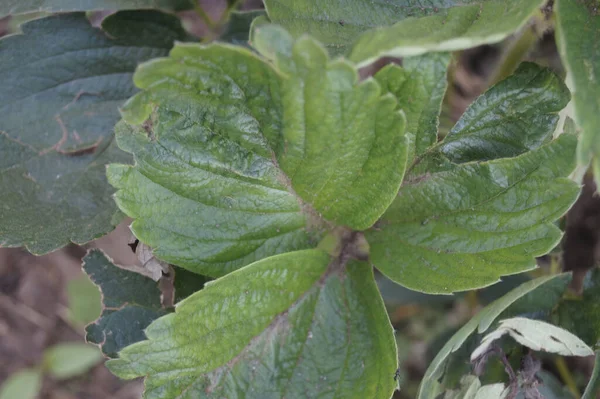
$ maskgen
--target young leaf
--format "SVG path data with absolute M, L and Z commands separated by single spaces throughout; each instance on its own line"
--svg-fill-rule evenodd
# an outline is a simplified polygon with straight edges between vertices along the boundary
M 598 2 L 594 0 L 556 0 L 555 9 L 557 24 L 557 41 L 562 60 L 569 74 L 572 84 L 573 99 L 575 110 L 575 118 L 582 131 L 581 139 L 578 150 L 578 159 L 580 164 L 587 165 L 593 158 L 595 168 L 600 167 L 600 136 L 597 131 L 600 124 L 600 70 L 598 66 L 600 61 L 600 50 L 597 45 L 600 35 L 600 19 Z
M 569 274 L 558 275 L 541 277 L 523 284 L 484 308 L 457 332 L 444 346 L 435 357 L 426 371 L 419 390 L 418 399 L 434 399 L 440 387 L 439 380 L 443 375 L 452 353 L 457 351 L 476 330 L 479 335 L 483 333 L 499 318 L 506 318 L 529 312 L 541 313 L 552 309 L 561 298 L 569 283 L 571 278 Z
M 22 399 L 34 399 L 38 397 L 41 389 L 42 381 L 42 375 L 40 370 L 34 369 L 25 369 L 13 374 L 6 380 L 3 383 L 0 387 L 0 399 L 13 399 L 17 398 Z
M 101 313 L 101 306 L 102 300 L 100 292 L 87 275 L 82 274 L 81 277 L 70 280 L 67 285 L 67 290 L 69 314 L 69 318 L 72 323 L 78 327 L 91 323 L 99 317 Z
M 151 9 L 155 8 L 171 10 L 181 10 L 188 9 L 193 7 L 193 0 L 92 0 L 3 0 L 0 4 L 0 17 L 4 15 L 37 12 L 41 12 L 56 13 L 70 11 L 118 10 L 135 9 Z
M 121 378 L 128 379 L 145 376 L 146 399 L 197 398 L 230 398 L 240 396 L 260 398 L 342 397 L 347 398 L 389 398 L 395 387 L 394 375 L 397 365 L 396 347 L 391 326 L 375 284 L 371 268 L 363 263 L 351 263 L 345 267 L 321 250 L 304 250 L 270 257 L 242 268 L 208 284 L 205 288 L 177 305 L 175 313 L 155 321 L 146 331 L 149 340 L 129 346 L 120 353 L 120 358 L 107 363 L 108 368 Z
M 106 18 L 103 24 L 104 32 L 91 26 L 84 13 L 64 14 L 32 21 L 21 26 L 24 33 L 5 37 L 0 42 L 0 85 L 3 89 L 0 98 L 0 194 L 0 246 L 24 246 L 34 254 L 47 253 L 71 242 L 84 243 L 109 232 L 114 226 L 111 219 L 117 209 L 110 195 L 115 191 L 106 183 L 105 164 L 109 162 L 128 162 L 130 158 L 113 144 L 112 129 L 119 117 L 118 106 L 136 91 L 130 79 L 138 63 L 166 53 L 175 39 L 182 39 L 185 34 L 176 17 L 153 11 L 117 13 Z
M 406 134 L 409 144 L 408 164 L 410 164 L 415 156 L 420 156 L 430 147 L 436 143 L 439 123 L 439 116 L 443 99 L 447 88 L 447 70 L 450 59 L 450 55 L 446 53 L 437 53 L 417 57 L 413 57 L 403 60 L 402 67 L 390 64 L 378 72 L 374 77 L 380 84 L 384 91 L 392 93 L 398 99 L 398 108 L 403 110 L 407 118 Z
M 546 253 L 558 243 L 562 233 L 552 222 L 562 215 L 578 197 L 579 187 L 566 177 L 574 169 L 575 136 L 562 135 L 557 140 L 515 158 L 508 158 L 486 162 L 473 162 L 454 166 L 450 170 L 430 175 L 420 181 L 402 187 L 397 198 L 383 216 L 377 226 L 365 233 L 370 246 L 370 262 L 389 278 L 409 288 L 430 293 L 448 293 L 487 286 L 497 281 L 503 275 L 519 273 L 536 267 L 535 257 Z
M 83 259 L 83 269 L 101 290 L 103 299 L 103 309 L 100 318 L 86 327 L 86 341 L 100 345 L 103 353 L 110 357 L 115 357 L 118 351 L 128 345 L 145 339 L 144 330 L 152 321 L 168 312 L 161 307 L 161 293 L 156 282 L 151 279 L 134 272 L 119 268 L 112 263 L 101 250 L 91 250 Z
M 508 334 L 519 343 L 535 351 L 543 351 L 551 353 L 556 353 L 565 356 L 588 356 L 593 355 L 593 350 L 579 338 L 566 330 L 543 321 L 520 317 L 507 319 L 501 320 L 497 329 L 483 337 L 481 343 L 473 352 L 471 356 L 472 362 L 486 352 L 493 343 L 504 335 Z
M 85 343 L 61 343 L 53 346 L 45 350 L 43 357 L 43 364 L 44 370 L 48 371 L 53 378 L 58 379 L 68 379 L 85 373 L 91 368 L 100 362 L 103 358 L 102 354 L 98 348 Z
M 382 95 L 378 84 L 372 79 L 359 83 L 356 68 L 343 61 L 329 61 L 326 52 L 318 43 L 307 37 L 294 42 L 286 32 L 268 24 L 256 29 L 253 42 L 262 54 L 274 59 L 273 64 L 244 48 L 225 45 L 177 45 L 168 58 L 156 60 L 141 66 L 135 76 L 136 85 L 145 90 L 132 98 L 124 108 L 124 120 L 116 127 L 119 146 L 134 155 L 136 166 L 110 165 L 108 172 L 109 180 L 118 190 L 115 197 L 120 209 L 134 219 L 132 229 L 137 238 L 156 249 L 154 254 L 163 260 L 202 274 L 219 276 L 269 255 L 313 246 L 328 221 L 357 230 L 368 228 L 380 217 L 396 194 L 404 173 L 407 149 L 403 133 L 404 119 L 391 95 Z
M 478 160 L 482 161 L 507 157 L 513 157 L 537 148 L 551 139 L 559 118 L 558 112 L 566 106 L 570 99 L 569 91 L 561 79 L 548 69 L 532 63 L 522 63 L 515 73 L 491 88 L 473 102 L 445 138 L 438 150 L 452 162 L 460 163 Z
M 327 45 L 333 54 L 349 53 L 352 60 L 361 64 L 366 64 L 383 55 L 404 56 L 418 55 L 431 51 L 445 51 L 469 48 L 482 44 L 498 42 L 520 28 L 545 1 L 535 0 L 526 1 L 516 0 L 479 0 L 432 2 L 425 3 L 417 0 L 399 0 L 371 3 L 360 0 L 332 0 L 324 2 L 317 0 L 265 0 L 265 5 L 270 19 L 286 28 L 296 37 L 308 32 Z

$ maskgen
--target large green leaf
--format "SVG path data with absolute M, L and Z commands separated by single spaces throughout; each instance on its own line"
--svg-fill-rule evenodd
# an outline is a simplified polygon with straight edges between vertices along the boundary
M 578 185 L 566 178 L 574 167 L 576 136 L 563 135 L 552 142 L 518 157 L 456 165 L 449 170 L 429 175 L 420 180 L 402 187 L 397 197 L 375 228 L 365 233 L 371 247 L 370 262 L 391 279 L 409 288 L 430 293 L 447 293 L 486 286 L 495 282 L 503 275 L 518 273 L 535 267 L 535 257 L 546 253 L 558 243 L 562 232 L 551 223 L 569 209 L 579 193 Z
M 557 275 L 541 277 L 523 284 L 484 308 L 457 332 L 443 347 L 431 363 L 424 375 L 419 391 L 418 399 L 431 399 L 436 398 L 438 393 L 443 389 L 438 381 L 444 374 L 451 355 L 462 347 L 462 346 L 473 333 L 481 334 L 488 330 L 496 320 L 529 312 L 541 313 L 552 309 L 562 296 L 570 281 L 570 274 Z
M 313 245 L 323 229 L 333 223 L 359 230 L 371 227 L 395 197 L 404 173 L 407 147 L 403 133 L 404 120 L 391 93 L 382 95 L 378 83 L 371 79 L 359 83 L 356 68 L 343 61 L 329 61 L 325 51 L 316 41 L 306 37 L 295 42 L 280 28 L 268 25 L 257 29 L 253 44 L 274 63 L 258 57 L 248 49 L 223 45 L 177 45 L 168 58 L 155 60 L 140 67 L 135 77 L 135 84 L 144 90 L 124 106 L 124 120 L 116 128 L 119 147 L 134 154 L 135 166 L 111 165 L 108 172 L 111 183 L 118 188 L 116 200 L 120 208 L 134 219 L 132 230 L 139 239 L 156 249 L 153 254 L 164 260 L 202 274 L 218 276 L 267 256 Z
M 382 2 L 371 2 L 363 0 L 265 0 L 265 6 L 272 21 L 282 25 L 296 37 L 308 32 L 324 43 L 334 54 L 349 53 L 352 60 L 362 64 L 369 63 L 382 55 L 407 56 L 422 54 L 426 52 L 455 50 L 473 47 L 481 44 L 497 42 L 519 29 L 545 1 L 535 0 L 457 0 L 423 2 L 418 0 L 394 0 Z
M 437 142 L 440 110 L 447 86 L 447 70 L 451 55 L 443 53 L 438 53 L 417 57 L 413 57 L 403 60 L 402 68 L 392 64 L 385 67 L 376 74 L 375 78 L 385 91 L 392 93 L 398 99 L 398 107 L 404 111 L 407 119 L 406 134 L 409 144 L 408 162 L 410 163 L 414 157 L 422 155 L 426 150 Z
M 599 131 L 600 123 L 600 50 L 598 46 L 600 39 L 600 21 L 599 6 L 597 0 L 557 0 L 555 6 L 557 22 L 557 42 L 563 63 L 568 72 L 571 82 L 576 121 L 582 129 L 581 139 L 578 150 L 578 159 L 580 164 L 586 165 L 594 158 L 594 166 L 596 170 L 600 170 L 600 135 Z
M 150 9 L 155 8 L 171 10 L 179 10 L 188 9 L 193 7 L 193 0 L 3 0 L 0 3 L 0 16 L 11 14 L 27 13 L 34 12 L 47 12 L 51 13 L 71 11 L 115 10 L 138 9 Z
M 86 341 L 100 345 L 103 353 L 110 357 L 115 357 L 118 351 L 128 345 L 145 339 L 144 330 L 152 321 L 167 313 L 161 304 L 161 293 L 156 282 L 151 279 L 140 274 L 117 267 L 112 262 L 101 250 L 92 250 L 83 258 L 83 269 L 100 289 L 102 293 L 103 308 L 102 313 L 96 322 L 86 327 Z
M 118 106 L 137 91 L 130 80 L 138 62 L 166 54 L 175 39 L 186 37 L 176 17 L 154 11 L 120 12 L 108 17 L 103 24 L 104 32 L 91 26 L 83 13 L 65 14 L 32 21 L 22 26 L 23 34 L 8 36 L 0 41 L 0 204 L 0 246 L 25 246 L 34 254 L 42 254 L 56 249 L 70 242 L 84 243 L 111 231 L 114 225 L 111 220 L 117 209 L 111 197 L 114 190 L 106 183 L 105 164 L 112 161 L 127 162 L 130 158 L 113 144 L 112 129 L 119 117 Z
M 566 106 L 570 99 L 569 91 L 561 79 L 548 69 L 532 63 L 522 63 L 515 73 L 491 88 L 473 102 L 444 139 L 439 148 L 440 152 L 450 160 L 459 163 L 480 160 L 487 160 L 515 156 L 537 148 L 552 138 L 559 118 L 558 112 Z
M 235 397 L 254 398 L 389 398 L 395 387 L 394 372 L 398 364 L 393 332 L 373 278 L 372 269 L 364 263 L 353 262 L 346 267 L 321 250 L 305 250 L 275 256 L 259 261 L 208 284 L 205 288 L 177 305 L 175 313 L 155 321 L 146 331 L 149 340 L 133 345 L 120 352 L 120 358 L 107 363 L 108 368 L 122 378 L 128 379 L 145 376 L 146 399 L 231 398 Z

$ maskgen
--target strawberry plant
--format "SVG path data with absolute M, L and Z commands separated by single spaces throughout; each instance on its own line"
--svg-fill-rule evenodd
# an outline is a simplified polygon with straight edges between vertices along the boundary
M 381 276 L 413 291 L 444 295 L 490 287 L 506 276 L 535 270 L 537 257 L 560 250 L 560 221 L 579 196 L 582 173 L 590 166 L 600 177 L 600 95 L 597 39 L 600 34 L 599 4 L 590 0 L 525 1 L 475 0 L 464 1 L 264 0 L 265 11 L 237 11 L 238 1 L 228 1 L 222 19 L 214 21 L 192 0 L 88 1 L 50 0 L 43 2 L 8 0 L 0 4 L 0 15 L 42 11 L 49 14 L 22 24 L 21 31 L 0 40 L 0 174 L 1 178 L 0 243 L 42 255 L 72 242 L 82 244 L 106 234 L 127 216 L 141 252 L 172 271 L 174 307 L 165 306 L 157 281 L 118 267 L 103 252 L 92 249 L 84 259 L 83 268 L 103 294 L 104 309 L 99 319 L 86 328 L 88 340 L 101 346 L 111 372 L 124 379 L 145 378 L 145 398 L 389 398 L 402 387 L 396 337 L 378 285 Z M 552 271 L 503 292 L 450 337 L 430 363 L 418 390 L 417 398 L 535 398 L 551 381 L 540 360 L 554 356 L 592 356 L 600 333 L 596 269 L 589 274 L 580 297 L 567 292 L 571 276 Z M 440 116 L 458 51 L 503 42 L 506 49 L 494 81 L 446 132 L 440 132 Z M 566 75 L 522 58 L 531 45 L 550 32 L 554 34 Z M 202 43 L 184 29 L 178 11 L 195 10 L 214 30 Z M 593 398 L 598 390 L 598 365 L 582 397 Z M 85 12 L 112 11 L 95 27 Z M 507 371 L 493 374 L 494 364 Z

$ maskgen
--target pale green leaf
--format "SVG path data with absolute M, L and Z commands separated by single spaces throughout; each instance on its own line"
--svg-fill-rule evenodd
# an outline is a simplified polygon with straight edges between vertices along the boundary
M 354 262 L 345 267 L 321 250 L 305 250 L 270 257 L 233 272 L 206 285 L 204 289 L 179 303 L 175 313 L 155 321 L 146 331 L 149 340 L 132 345 L 120 353 L 120 358 L 106 363 L 110 370 L 122 378 L 128 379 L 145 376 L 146 399 L 169 399 L 230 398 L 237 397 L 267 399 L 316 397 L 323 398 L 390 398 L 395 386 L 394 373 L 397 366 L 396 348 L 391 326 L 375 284 L 371 268 L 363 263 Z
M 498 42 L 519 29 L 545 1 L 535 0 L 456 0 L 423 2 L 418 0 L 394 0 L 382 2 L 370 2 L 362 0 L 265 0 L 265 5 L 270 19 L 286 28 L 296 37 L 309 33 L 325 44 L 335 54 L 350 54 L 351 59 L 362 64 L 366 64 L 383 55 L 404 56 L 416 55 L 431 51 L 445 51 L 469 48 L 482 44 Z
M 176 17 L 154 11 L 118 12 L 106 18 L 103 24 L 105 31 L 92 27 L 83 13 L 64 14 L 31 21 L 22 26 L 23 34 L 7 36 L 0 41 L 0 197 L 0 246 L 24 246 L 34 254 L 42 254 L 56 249 L 71 242 L 84 243 L 109 232 L 114 226 L 112 218 L 117 209 L 110 195 L 115 191 L 106 183 L 105 166 L 108 162 L 127 162 L 130 158 L 113 144 L 112 128 L 119 118 L 118 106 L 137 91 L 130 79 L 138 63 L 167 53 L 174 40 L 184 38 L 185 34 Z
M 506 396 L 505 387 L 503 383 L 496 383 L 494 384 L 485 385 L 478 389 L 476 394 L 475 399 L 504 399 Z
M 92 250 L 83 258 L 83 269 L 100 289 L 102 294 L 103 307 L 101 315 L 96 322 L 86 327 L 86 341 L 100 345 L 103 353 L 110 357 L 115 357 L 118 351 L 128 345 L 145 339 L 144 330 L 152 321 L 168 312 L 161 306 L 161 293 L 156 282 L 151 279 L 140 274 L 117 267 L 112 262 L 101 250 Z
M 193 7 L 193 0 L 3 0 L 0 3 L 0 16 L 11 14 L 29 13 L 36 12 L 47 12 L 52 13 L 72 11 L 116 10 L 137 9 L 150 9 L 155 8 L 171 10 L 179 10 L 188 9 Z
M 111 183 L 119 189 L 115 197 L 120 209 L 134 219 L 132 230 L 139 239 L 155 249 L 154 254 L 161 259 L 202 274 L 218 276 L 268 256 L 315 245 L 323 229 L 333 223 L 361 230 L 374 224 L 396 195 L 404 172 L 407 148 L 403 133 L 404 119 L 390 93 L 382 95 L 379 85 L 371 79 L 359 83 L 356 69 L 344 61 L 329 61 L 326 52 L 316 41 L 306 37 L 295 42 L 282 29 L 269 25 L 255 29 L 254 45 L 264 54 L 276 60 L 271 63 L 244 48 L 225 45 L 177 45 L 168 58 L 158 59 L 141 66 L 135 76 L 135 84 L 145 90 L 130 100 L 123 111 L 125 121 L 117 125 L 117 139 L 121 148 L 134 154 L 136 166 L 111 165 L 108 172 Z
M 473 352 L 471 356 L 472 361 L 479 357 L 488 350 L 492 343 L 506 334 L 508 334 L 519 343 L 535 351 L 542 351 L 559 354 L 565 356 L 589 356 L 593 355 L 592 349 L 588 346 L 579 338 L 568 331 L 540 320 L 536 320 L 522 317 L 516 317 L 508 319 L 501 320 L 497 329 L 483 337 L 481 343 Z
M 551 139 L 559 118 L 558 112 L 566 106 L 570 99 L 569 91 L 561 79 L 548 69 L 532 63 L 522 63 L 514 73 L 488 90 L 471 104 L 440 145 L 439 151 L 451 161 L 459 163 L 480 160 L 486 160 L 516 156 L 539 147 Z
M 543 313 L 552 309 L 561 298 L 570 281 L 570 274 L 557 275 L 541 277 L 523 284 L 484 308 L 457 332 L 444 346 L 438 353 L 427 369 L 420 385 L 418 399 L 434 399 L 442 387 L 439 381 L 444 374 L 452 353 L 457 351 L 473 333 L 483 334 L 499 317 L 506 318 L 529 312 Z
M 38 396 L 41 389 L 42 381 L 42 376 L 40 371 L 36 369 L 26 369 L 15 373 L 8 377 L 0 387 L 0 399 L 36 399 Z
M 576 137 L 562 134 L 558 139 L 535 150 L 514 158 L 507 158 L 485 162 L 474 162 L 457 165 L 446 171 L 435 173 L 402 187 L 397 197 L 375 228 L 365 232 L 370 246 L 370 262 L 389 278 L 409 288 L 430 293 L 448 293 L 486 286 L 498 281 L 500 276 L 522 272 L 536 267 L 535 257 L 547 253 L 559 242 L 562 233 L 552 222 L 564 214 L 578 197 L 579 187 L 567 177 L 574 167 Z
M 81 375 L 85 373 L 100 362 L 103 358 L 102 354 L 97 347 L 82 343 L 61 343 L 53 346 L 45 350 L 43 356 L 43 367 L 54 379 L 66 379 Z
M 408 163 L 412 161 L 415 156 L 419 156 L 437 142 L 437 138 L 439 122 L 439 116 L 443 99 L 447 88 L 447 70 L 451 55 L 442 53 L 406 58 L 401 67 L 394 65 L 387 65 L 374 76 L 384 90 L 393 94 L 398 99 L 398 108 L 403 110 L 407 118 L 406 133 L 409 144 Z
M 394 25 L 371 30 L 361 35 L 350 51 L 349 57 L 352 61 L 362 64 L 367 64 L 383 56 L 407 57 L 434 51 L 452 51 L 475 47 L 483 44 L 499 42 L 523 26 L 545 1 L 533 0 L 470 0 L 445 2 L 444 6 L 423 8 L 422 13 L 428 16 L 407 18 Z M 410 3 L 414 7 L 421 2 L 401 0 L 396 3 Z
M 567 70 L 571 83 L 570 87 L 572 91 L 575 110 L 575 119 L 582 130 L 581 139 L 578 150 L 578 159 L 580 164 L 587 165 L 593 157 L 596 170 L 600 164 L 600 135 L 597 130 L 600 125 L 600 49 L 598 45 L 600 38 L 600 22 L 599 5 L 596 0 L 557 0 L 554 5 L 557 23 L 556 34 L 559 51 L 564 65 Z
M 69 281 L 67 285 L 67 290 L 69 318 L 77 327 L 86 325 L 94 321 L 100 316 L 101 310 L 101 295 L 98 289 L 86 274 L 80 277 Z

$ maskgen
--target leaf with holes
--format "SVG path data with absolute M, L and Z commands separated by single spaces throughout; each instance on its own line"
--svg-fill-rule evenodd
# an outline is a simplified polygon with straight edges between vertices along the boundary
M 394 375 L 397 365 L 396 348 L 392 330 L 370 268 L 366 263 L 352 262 L 347 266 L 320 250 L 304 250 L 271 257 L 242 268 L 206 285 L 204 289 L 179 303 L 175 313 L 155 321 L 146 331 L 149 340 L 132 345 L 120 353 L 120 358 L 106 363 L 110 370 L 122 378 L 129 379 L 145 376 L 146 399 L 197 398 L 231 398 L 239 395 L 264 399 L 289 397 L 358 398 L 390 397 L 395 387 Z
M 64 14 L 32 21 L 22 26 L 23 34 L 8 36 L 0 40 L 0 84 L 3 88 L 0 100 L 0 246 L 24 246 L 35 254 L 47 253 L 71 242 L 84 243 L 113 230 L 112 218 L 117 210 L 111 195 L 114 191 L 106 182 L 105 165 L 110 162 L 128 162 L 130 158 L 113 144 L 112 129 L 119 117 L 118 106 L 137 91 L 130 79 L 138 63 L 167 53 L 174 40 L 184 38 L 185 34 L 176 17 L 154 11 L 121 12 L 104 19 L 103 30 L 92 27 L 83 13 Z
M 420 180 L 404 185 L 395 200 L 375 227 L 365 234 L 371 247 L 370 262 L 389 278 L 409 288 L 430 293 L 448 293 L 486 286 L 498 281 L 500 276 L 517 273 L 536 268 L 535 257 L 545 254 L 559 242 L 562 233 L 552 222 L 564 214 L 578 197 L 580 187 L 566 177 L 574 169 L 576 136 L 563 135 L 552 142 L 518 157 L 454 165 L 448 170 L 431 174 Z
M 361 64 L 367 64 L 384 55 L 403 57 L 417 55 L 432 51 L 450 51 L 474 47 L 481 44 L 498 42 L 522 27 L 545 1 L 535 0 L 526 1 L 516 0 L 479 0 L 432 2 L 413 0 L 397 0 L 371 3 L 360 0 L 333 0 L 325 2 L 317 0 L 265 0 L 265 5 L 270 19 L 286 28 L 296 37 L 308 32 L 327 45 L 332 52 L 349 54 L 350 59 Z
M 359 83 L 356 68 L 343 60 L 330 61 L 321 45 L 307 37 L 294 42 L 284 30 L 271 25 L 264 25 L 256 29 L 253 42 L 264 57 L 257 56 L 247 49 L 225 45 L 177 45 L 168 58 L 155 60 L 140 67 L 135 76 L 135 84 L 144 90 L 129 101 L 123 109 L 124 120 L 116 127 L 119 146 L 134 155 L 135 166 L 111 165 L 108 170 L 109 180 L 118 189 L 115 198 L 122 211 L 133 218 L 132 231 L 142 241 L 155 248 L 154 255 L 163 260 L 201 274 L 219 276 L 267 256 L 313 246 L 325 230 L 335 224 L 361 230 L 373 225 L 396 195 L 404 173 L 407 147 L 403 133 L 404 118 L 391 94 L 383 94 L 376 80 L 370 79 Z
M 508 318 L 525 313 L 536 312 L 540 314 L 551 311 L 561 298 L 571 279 L 570 274 L 560 274 L 562 275 L 545 276 L 526 282 L 484 308 L 447 341 L 430 364 L 423 377 L 417 399 L 433 399 L 445 388 L 455 388 L 443 386 L 440 381 L 447 369 L 453 365 L 452 361 L 454 356 L 474 333 L 481 334 L 485 332 L 500 318 Z M 458 359 L 457 363 L 464 367 L 468 362 L 468 353 L 466 359 Z M 466 371 L 470 371 L 470 365 Z
M 145 339 L 144 330 L 152 321 L 168 312 L 161 306 L 161 293 L 156 282 L 149 278 L 135 272 L 126 270 L 114 265 L 110 259 L 100 250 L 92 250 L 83 258 L 83 269 L 101 290 L 103 306 L 102 313 L 96 322 L 86 327 L 86 341 L 100 345 L 103 353 L 110 357 L 115 357 L 118 351 L 128 345 Z

